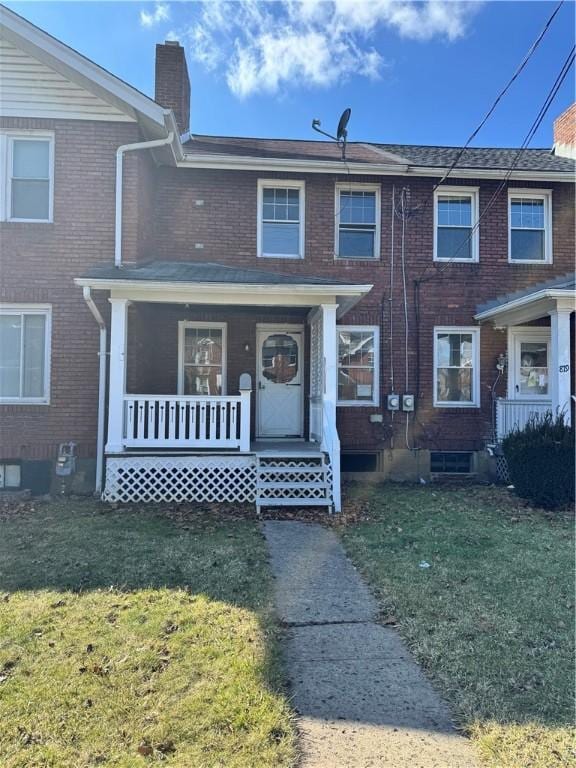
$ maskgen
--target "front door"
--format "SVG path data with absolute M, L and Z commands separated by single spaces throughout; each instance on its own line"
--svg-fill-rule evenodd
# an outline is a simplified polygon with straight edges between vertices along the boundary
M 546 400 L 551 398 L 549 382 L 550 338 L 550 329 L 537 327 L 522 331 L 514 330 L 512 334 L 514 340 L 511 367 L 509 374 L 509 381 L 512 389 L 511 398 L 516 399 Z
M 303 378 L 302 363 L 303 331 L 279 326 L 260 327 L 257 334 L 257 432 L 259 437 L 268 438 L 303 437 Z

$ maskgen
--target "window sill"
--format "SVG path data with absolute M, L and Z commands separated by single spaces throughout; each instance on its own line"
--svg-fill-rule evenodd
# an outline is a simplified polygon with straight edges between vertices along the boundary
M 465 409 L 467 411 L 472 410 L 480 410 L 481 406 L 475 403 L 469 403 L 469 404 L 454 402 L 448 403 L 434 403 L 434 408 L 441 409 L 447 412 L 452 411 L 458 413 Z
M 360 401 L 339 401 L 336 403 L 337 407 L 355 407 L 353 408 L 359 407 L 378 408 L 380 404 L 376 402 Z
M 530 260 L 514 259 L 508 258 L 508 263 L 515 265 L 538 266 L 552 266 L 553 262 L 550 260 Z
M 452 263 L 457 263 L 473 265 L 480 263 L 478 258 L 465 259 L 449 258 L 440 258 L 434 257 L 433 260 L 434 263 L 445 263 L 443 264 Z
M 335 255 L 334 258 L 335 261 L 345 261 L 354 263 L 361 262 L 377 262 L 381 260 L 380 256 L 366 257 L 357 257 L 343 256 Z
M 34 400 L 12 399 L 0 399 L 0 407 L 3 406 L 50 406 L 50 400 Z
M 13 224 L 37 224 L 50 225 L 55 223 L 52 219 L 27 219 L 9 218 L 2 220 L 2 223 Z
M 261 254 L 257 254 L 257 258 L 277 259 L 284 260 L 304 260 L 304 255 L 275 254 L 259 253 Z

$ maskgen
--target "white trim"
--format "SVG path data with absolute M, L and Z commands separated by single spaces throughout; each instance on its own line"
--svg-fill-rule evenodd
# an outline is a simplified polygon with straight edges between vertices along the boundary
M 543 326 L 509 326 L 507 342 L 508 358 L 508 372 L 507 395 L 508 399 L 516 401 L 535 400 L 551 401 L 552 378 L 551 355 L 551 327 Z M 518 346 L 521 341 L 529 341 L 532 340 L 536 342 L 544 340 L 547 342 L 548 378 L 548 392 L 544 394 L 531 394 L 523 395 L 516 391 L 517 379 L 517 358 Z
M 4 169 L 5 178 L 0 178 L 0 185 L 2 189 L 0 196 L 0 221 L 6 221 L 10 223 L 32 223 L 49 224 L 53 223 L 54 189 L 54 158 L 55 136 L 54 131 L 25 129 L 12 129 L 0 131 L 0 153 L 1 165 Z M 48 218 L 42 219 L 16 218 L 12 216 L 13 149 L 15 140 L 47 141 L 49 146 L 48 191 L 49 196 L 48 205 Z
M 374 333 L 374 351 L 373 380 L 372 389 L 373 395 L 372 400 L 342 400 L 338 399 L 338 381 L 336 381 L 336 405 L 346 407 L 378 407 L 380 402 L 380 383 L 379 379 L 380 365 L 380 327 L 376 325 L 337 325 L 336 326 L 336 363 L 337 377 L 340 370 L 339 355 L 339 331 L 361 332 L 362 331 Z
M 52 321 L 52 304 L 18 304 L 0 303 L 0 315 L 6 315 L 10 314 L 19 315 L 42 315 L 45 317 L 44 340 L 44 396 L 39 398 L 11 397 L 0 397 L 0 405 L 16 404 L 21 405 L 50 405 L 51 371 L 51 343 Z
M 257 257 L 262 258 L 291 259 L 305 259 L 305 182 L 301 180 L 269 179 L 258 179 L 257 184 Z M 299 198 L 299 236 L 298 240 L 299 254 L 286 254 L 264 253 L 262 249 L 263 235 L 263 190 L 267 188 L 278 189 L 298 189 L 300 193 Z
M 357 163 L 348 160 L 345 165 L 341 160 L 298 160 L 279 158 L 261 158 L 246 156 L 234 156 L 216 153 L 202 154 L 189 153 L 176 163 L 178 167 L 191 168 L 202 168 L 224 170 L 235 170 L 240 169 L 261 172 L 328 173 L 346 173 L 350 175 L 363 175 L 441 177 L 447 172 L 447 167 L 412 166 L 401 163 Z M 574 183 L 574 173 L 570 171 L 547 172 L 537 171 L 521 171 L 515 170 L 510 178 L 511 181 L 565 182 Z M 450 171 L 452 178 L 473 179 L 492 179 L 503 180 L 509 172 L 505 169 L 466 169 L 458 168 Z
M 512 264 L 549 265 L 553 263 L 552 228 L 552 190 L 548 189 L 527 189 L 508 187 L 508 262 Z M 511 210 L 511 204 L 512 198 L 530 199 L 541 200 L 544 202 L 544 259 L 540 260 L 528 259 L 512 259 L 511 240 L 512 227 Z M 540 231 L 539 227 L 538 229 L 532 231 Z
M 178 371 L 177 394 L 184 395 L 184 348 L 185 332 L 187 328 L 219 328 L 222 332 L 222 341 L 221 386 L 221 396 L 227 396 L 227 322 L 221 322 L 200 321 L 188 320 L 182 320 L 178 322 Z M 204 397 L 199 394 L 198 397 Z
M 434 326 L 433 333 L 433 402 L 434 408 L 461 408 L 465 409 L 476 408 L 480 408 L 481 404 L 480 387 L 480 328 L 476 326 Z M 437 339 L 438 335 L 443 333 L 452 334 L 457 334 L 468 333 L 472 335 L 472 354 L 473 358 L 472 385 L 473 400 L 471 402 L 457 401 L 441 401 L 437 400 L 437 380 L 438 360 Z
M 258 439 L 276 439 L 281 440 L 282 436 L 261 435 L 261 426 L 260 389 L 259 385 L 260 379 L 260 373 L 262 369 L 262 358 L 261 351 L 260 334 L 280 333 L 295 334 L 300 334 L 300 342 L 298 345 L 298 368 L 300 372 L 301 383 L 300 390 L 300 417 L 299 421 L 300 425 L 299 435 L 293 439 L 298 439 L 304 437 L 304 400 L 305 372 L 303 368 L 305 357 L 304 353 L 305 337 L 305 326 L 299 324 L 256 323 L 256 370 L 255 385 L 256 407 L 256 435 Z
M 433 261 L 440 262 L 463 263 L 477 263 L 479 260 L 479 187 L 453 186 L 447 187 L 441 186 L 434 190 L 433 209 Z M 439 197 L 469 197 L 471 201 L 471 258 L 465 258 L 439 257 L 437 253 L 438 217 L 438 205 Z
M 335 223 L 334 238 L 334 257 L 338 260 L 356 262 L 372 262 L 380 260 L 381 232 L 381 184 L 358 183 L 354 182 L 337 182 L 335 185 L 335 214 L 334 219 Z M 348 191 L 364 191 L 375 192 L 375 219 L 374 242 L 374 255 L 371 257 L 352 257 L 339 255 L 340 214 L 341 210 L 340 198 L 341 192 Z

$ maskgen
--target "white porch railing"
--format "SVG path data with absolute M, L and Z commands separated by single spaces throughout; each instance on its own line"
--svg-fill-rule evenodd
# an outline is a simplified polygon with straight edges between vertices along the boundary
M 513 400 L 500 398 L 496 400 L 496 434 L 498 441 L 504 438 L 515 429 L 523 429 L 533 416 L 542 416 L 552 410 L 552 406 L 551 401 L 535 400 Z
M 124 395 L 124 420 L 123 443 L 126 448 L 196 448 L 200 449 L 219 448 L 237 449 L 247 453 L 250 449 L 250 390 L 235 396 L 210 397 L 153 395 Z
M 329 455 L 332 472 L 332 499 L 335 512 L 341 512 L 341 488 L 340 465 L 340 442 L 336 427 L 334 420 L 330 418 L 329 409 L 324 405 L 322 412 L 323 416 L 322 423 L 322 437 L 321 448 Z

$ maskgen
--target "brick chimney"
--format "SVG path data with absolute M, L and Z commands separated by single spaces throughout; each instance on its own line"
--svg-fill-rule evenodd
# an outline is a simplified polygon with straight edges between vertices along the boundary
M 576 101 L 558 117 L 554 122 L 554 153 L 558 156 L 572 158 L 576 159 Z
M 166 41 L 165 44 L 156 44 L 155 75 L 155 101 L 165 107 L 173 110 L 181 135 L 189 130 L 190 112 L 190 83 L 184 50 L 177 41 Z

